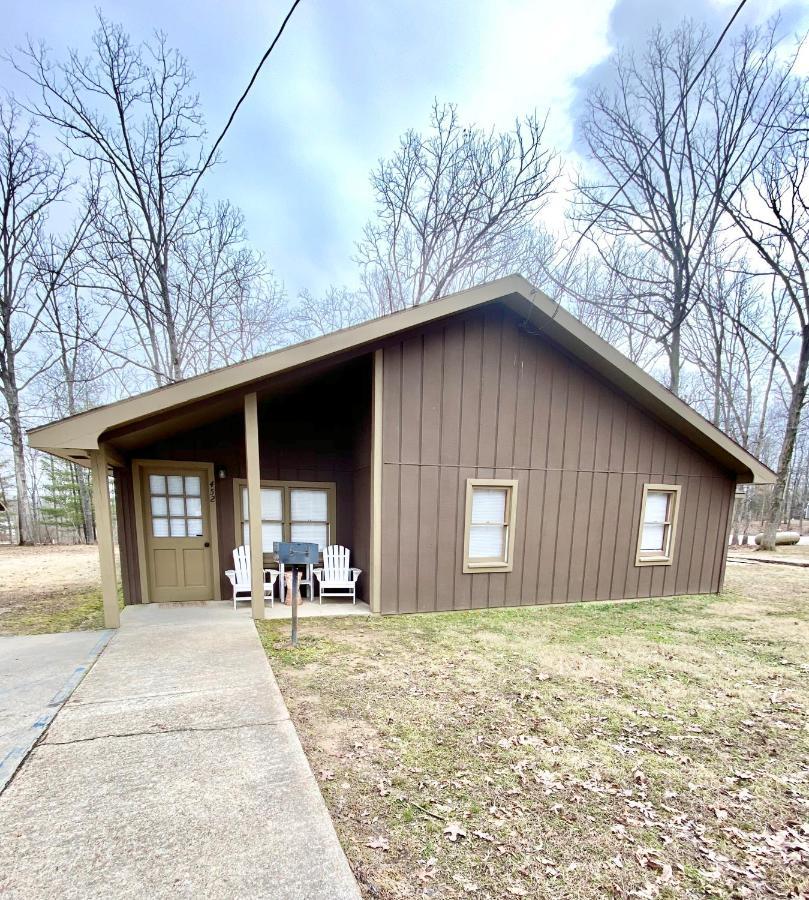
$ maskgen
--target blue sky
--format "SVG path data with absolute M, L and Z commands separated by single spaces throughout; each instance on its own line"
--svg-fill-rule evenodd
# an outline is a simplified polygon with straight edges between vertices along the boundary
M 536 110 L 549 113 L 548 139 L 573 161 L 573 120 L 585 87 L 605 76 L 608 55 L 617 44 L 636 45 L 654 22 L 672 25 L 686 15 L 715 27 L 726 21 L 736 3 L 723 0 L 533 0 L 303 0 L 223 144 L 224 164 L 208 176 L 205 188 L 211 197 L 228 197 L 244 210 L 251 239 L 264 253 L 292 296 L 305 286 L 318 292 L 330 284 L 352 284 L 356 274 L 351 258 L 364 221 L 374 212 L 367 174 L 379 157 L 391 153 L 404 129 L 425 125 L 433 99 L 457 102 L 464 119 L 485 126 L 509 127 L 515 116 Z M 196 0 L 192 2 L 41 0 L 35 3 L 2 0 L 2 49 L 11 50 L 29 35 L 43 40 L 60 56 L 66 47 L 87 48 L 97 6 L 140 40 L 159 27 L 185 55 L 197 77 L 197 87 L 210 132 L 217 134 L 288 7 L 290 0 Z M 758 0 L 749 4 L 738 26 L 781 9 L 790 30 L 809 25 L 808 5 Z M 3 87 L 24 94 L 26 87 L 6 63 L 0 63 Z

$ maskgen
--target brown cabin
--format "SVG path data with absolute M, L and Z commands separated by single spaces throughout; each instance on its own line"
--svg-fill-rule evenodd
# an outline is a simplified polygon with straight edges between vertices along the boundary
M 736 483 L 769 483 L 775 478 L 769 469 L 521 277 L 513 276 L 71 417 L 30 431 L 31 446 L 93 467 L 107 623 L 118 622 L 107 472 L 113 472 L 125 604 L 229 598 L 233 547 L 250 543 L 253 574 L 270 565 L 273 540 L 302 540 L 350 547 L 352 564 L 362 569 L 357 592 L 376 614 L 426 612 L 714 592 L 721 588 Z M 264 616 L 264 598 L 260 587 L 252 592 L 253 616 Z M 261 497 L 260 508 L 249 509 L 247 494 Z M 261 531 L 261 551 L 248 537 Z

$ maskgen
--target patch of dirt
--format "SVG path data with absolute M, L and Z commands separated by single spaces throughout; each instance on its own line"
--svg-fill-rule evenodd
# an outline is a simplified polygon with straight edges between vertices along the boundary
M 54 600 L 98 587 L 100 578 L 97 548 L 93 545 L 78 545 L 74 546 L 42 546 L 32 547 L 0 546 L 0 611 L 26 606 L 45 599 Z

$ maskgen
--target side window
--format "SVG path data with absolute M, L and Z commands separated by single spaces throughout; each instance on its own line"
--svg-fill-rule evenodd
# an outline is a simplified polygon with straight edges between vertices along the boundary
M 515 522 L 517 482 L 512 480 L 494 479 L 467 479 L 467 486 L 463 571 L 468 573 L 510 571 L 513 565 L 514 527 Z
M 680 491 L 680 485 L 645 484 L 643 488 L 641 515 L 636 557 L 636 565 L 668 565 L 672 562 L 675 546 L 676 530 Z

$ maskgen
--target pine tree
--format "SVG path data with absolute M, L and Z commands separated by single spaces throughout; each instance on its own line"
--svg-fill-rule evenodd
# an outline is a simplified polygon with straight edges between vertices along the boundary
M 43 481 L 40 512 L 43 523 L 47 526 L 57 527 L 57 540 L 59 539 L 58 530 L 63 529 L 75 532 L 79 540 L 83 540 L 85 521 L 75 464 L 61 461 L 49 456 L 43 463 Z

